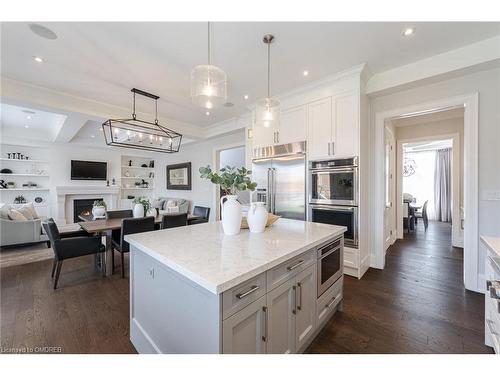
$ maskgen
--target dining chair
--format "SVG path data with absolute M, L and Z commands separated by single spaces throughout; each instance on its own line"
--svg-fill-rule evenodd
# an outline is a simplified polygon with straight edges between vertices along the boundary
M 189 225 L 204 223 L 208 222 L 209 220 L 210 211 L 210 207 L 196 206 L 194 206 L 193 211 L 193 215 L 199 217 L 195 219 L 194 219 L 189 222 Z
M 129 210 L 115 210 L 107 211 L 106 214 L 106 219 L 114 219 L 125 218 L 129 218 L 133 217 L 133 213 L 132 209 L 127 209 Z M 111 235 L 112 239 L 118 242 L 120 241 L 121 229 L 115 229 L 111 231 Z
M 116 241 L 112 239 L 112 247 L 113 251 L 112 258 L 113 259 L 112 263 L 114 268 L 114 249 L 121 253 L 121 273 L 122 279 L 125 275 L 124 254 L 130 251 L 129 243 L 124 240 L 124 236 L 131 234 L 152 231 L 154 230 L 155 222 L 155 217 L 145 217 L 143 218 L 124 218 L 121 224 L 120 240 Z
M 188 225 L 187 224 L 187 213 L 183 213 L 181 214 L 173 214 L 163 215 L 162 218 L 161 225 L 161 229 L 165 229 L 179 227 Z
M 52 218 L 50 218 L 42 223 L 45 231 L 51 243 L 51 246 L 54 252 L 54 259 L 51 276 L 53 279 L 55 273 L 53 288 L 56 290 L 62 266 L 63 260 L 94 254 L 102 254 L 105 250 L 105 246 L 102 244 L 101 237 L 97 236 L 93 237 L 86 236 L 66 238 L 61 238 L 59 231 L 56 224 Z
M 418 220 L 418 218 L 422 218 L 424 225 L 425 230 L 427 230 L 428 226 L 428 222 L 427 207 L 428 201 L 429 200 L 425 201 L 422 207 L 422 211 L 420 212 L 416 212 L 415 215 L 416 220 Z

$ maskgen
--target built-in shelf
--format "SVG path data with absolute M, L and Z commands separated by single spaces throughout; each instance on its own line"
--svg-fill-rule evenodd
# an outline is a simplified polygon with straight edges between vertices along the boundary
M 40 163 L 48 163 L 48 161 L 44 160 L 26 159 L 14 159 L 4 158 L 0 158 L 0 161 L 5 161 L 22 162 Z
M 151 180 L 155 178 L 153 177 L 133 177 L 127 176 L 129 177 L 123 176 L 125 177 L 121 177 L 121 179 L 146 179 L 144 180 L 148 179 Z
M 32 177 L 49 177 L 49 175 L 39 174 L 26 174 L 8 173 L 0 173 L 0 176 L 15 176 Z
M 155 188 L 153 187 L 143 188 L 129 187 L 131 188 L 122 187 L 123 190 L 152 190 Z
M 49 189 L 47 188 L 9 188 L 7 189 L 0 189 L 0 192 L 13 191 L 49 191 Z
M 147 170 L 154 170 L 154 168 L 146 167 L 136 166 L 132 166 L 122 165 L 122 168 L 136 169 Z

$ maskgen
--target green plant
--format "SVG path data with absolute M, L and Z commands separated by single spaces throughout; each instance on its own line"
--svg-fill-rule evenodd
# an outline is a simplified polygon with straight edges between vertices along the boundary
M 147 197 L 142 196 L 140 197 L 136 197 L 133 201 L 134 204 L 140 204 L 143 206 L 145 215 L 151 208 L 151 203 Z
M 257 183 L 251 181 L 250 176 L 252 172 L 244 168 L 236 168 L 228 166 L 221 168 L 220 173 L 214 172 L 211 170 L 210 166 L 199 168 L 200 177 L 209 180 L 214 184 L 219 185 L 226 194 L 234 194 L 238 191 L 242 191 L 247 190 L 254 191 L 257 185 Z
M 106 209 L 107 208 L 106 203 L 102 200 L 96 200 L 95 202 L 94 200 L 93 207 L 102 207 Z

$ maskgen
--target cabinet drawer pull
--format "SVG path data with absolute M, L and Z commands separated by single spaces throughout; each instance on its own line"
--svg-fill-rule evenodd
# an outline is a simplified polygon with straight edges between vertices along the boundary
M 266 342 L 267 338 L 268 325 L 267 308 L 266 306 L 263 306 L 262 309 L 264 313 L 264 333 L 262 336 L 262 341 Z
M 299 298 L 297 304 L 297 310 L 301 311 L 302 299 L 302 286 L 300 282 L 299 283 L 298 281 L 297 286 L 299 292 L 298 294 Z
M 297 313 L 297 289 L 295 285 L 292 287 L 294 296 L 293 294 L 294 299 L 292 313 L 295 314 Z
M 254 285 L 247 291 L 243 293 L 240 293 L 236 294 L 236 298 L 241 299 L 245 298 L 247 296 L 252 293 L 256 291 L 261 288 L 258 286 Z
M 328 142 L 328 154 L 330 157 L 331 153 L 330 149 L 331 145 L 330 142 Z
M 329 309 L 336 301 L 339 296 L 337 296 L 339 295 L 335 296 L 331 302 L 325 305 L 325 308 Z
M 290 271 L 296 268 L 301 265 L 304 261 L 305 260 L 300 259 L 302 260 L 300 260 L 295 264 L 291 266 L 289 266 L 288 265 L 287 270 Z

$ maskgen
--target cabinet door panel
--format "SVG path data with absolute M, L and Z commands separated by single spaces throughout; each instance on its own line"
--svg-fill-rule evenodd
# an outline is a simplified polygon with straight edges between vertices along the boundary
M 261 354 L 266 352 L 266 343 L 263 339 L 265 331 L 265 315 L 266 297 L 263 296 L 234 315 L 223 321 L 223 353 L 244 354 Z
M 271 291 L 267 295 L 268 319 L 268 330 L 267 353 L 279 354 L 295 352 L 295 289 L 294 280 L 292 279 Z
M 332 153 L 334 157 L 350 157 L 359 155 L 359 95 L 354 92 L 340 95 L 333 98 L 335 104 L 334 107 L 334 133 L 332 141 L 334 141 Z
M 252 133 L 252 140 L 253 148 L 259 148 L 273 145 L 275 142 L 275 133 L 277 130 L 275 126 L 266 127 L 259 123 L 254 123 Z
M 281 114 L 280 127 L 279 125 L 278 144 L 284 144 L 302 141 L 306 140 L 307 126 L 307 108 L 304 104 L 304 106 L 295 107 L 284 111 Z
M 297 351 L 301 350 L 303 346 L 313 333 L 315 329 L 316 317 L 316 312 L 317 280 L 316 276 L 317 272 L 316 265 L 312 265 L 297 275 L 296 279 L 297 291 L 297 303 L 296 326 L 296 347 Z
M 332 102 L 331 97 L 329 97 L 309 104 L 308 109 L 308 143 L 307 147 L 308 149 L 309 159 L 329 158 L 329 144 L 332 138 Z

